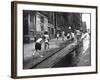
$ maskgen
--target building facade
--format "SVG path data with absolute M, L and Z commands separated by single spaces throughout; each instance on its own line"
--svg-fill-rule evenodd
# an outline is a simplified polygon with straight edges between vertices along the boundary
M 82 22 L 82 18 L 80 13 L 73 13 L 57 12 L 37 11 L 24 10 L 23 13 L 23 39 L 24 43 L 26 43 L 33 42 L 35 39 L 36 36 L 37 38 L 43 36 L 44 32 L 47 31 L 51 39 L 56 37 L 56 35 L 59 31 L 60 34 L 63 30 L 66 34 L 70 31 L 74 31 L 76 29 L 80 29 Z M 71 30 L 69 30 L 69 27 L 71 27 Z
M 55 37 L 55 31 L 54 24 L 53 20 L 54 22 L 53 17 L 53 13 L 51 12 L 35 11 L 29 11 L 25 10 L 24 12 L 23 10 L 23 39 L 24 43 L 28 43 L 32 41 L 33 42 L 35 40 L 34 37 L 38 37 L 36 38 L 41 37 L 42 37 L 45 31 L 48 32 L 50 37 L 53 38 Z
M 82 27 L 81 28 L 82 32 L 86 32 L 87 30 L 87 26 L 85 21 L 83 22 L 82 23 Z
M 64 31 L 66 34 L 70 32 L 70 31 L 74 32 L 76 30 L 80 30 L 82 26 L 82 16 L 81 15 L 83 14 L 79 13 L 63 13 L 59 12 L 61 13 L 56 13 L 56 29 L 62 31 Z M 70 26 L 71 29 L 69 29 Z

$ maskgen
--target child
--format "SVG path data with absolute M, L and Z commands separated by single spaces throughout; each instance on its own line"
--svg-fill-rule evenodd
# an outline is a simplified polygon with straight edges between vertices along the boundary
M 70 33 L 67 34 L 67 38 L 69 41 L 70 37 Z
M 49 49 L 49 36 L 50 35 L 46 34 L 44 36 L 44 43 L 45 43 L 44 47 L 46 50 L 47 46 Z
M 57 41 L 59 37 L 59 33 L 57 33 Z
M 62 35 L 62 40 L 64 41 L 65 36 L 65 32 L 63 30 Z
M 69 33 L 71 34 L 71 40 L 74 41 L 74 38 L 75 36 L 73 32 Z
M 43 36 L 44 44 L 44 49 L 50 48 L 49 47 L 49 38 L 50 40 L 49 35 L 47 31 L 45 31 Z
M 42 42 L 42 38 L 38 38 L 36 41 L 35 46 L 35 51 L 39 53 L 40 55 L 40 52 L 39 52 L 41 49 Z M 40 57 L 43 57 L 41 54 Z

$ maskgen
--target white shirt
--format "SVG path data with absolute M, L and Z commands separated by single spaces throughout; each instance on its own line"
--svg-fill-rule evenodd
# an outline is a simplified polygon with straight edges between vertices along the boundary
M 71 32 L 72 38 L 74 38 L 74 34 L 75 33 Z
M 49 41 L 48 38 L 49 40 L 49 35 L 44 35 L 45 37 L 45 42 L 49 42 Z
M 42 38 L 40 38 L 35 42 L 40 43 L 42 40 Z

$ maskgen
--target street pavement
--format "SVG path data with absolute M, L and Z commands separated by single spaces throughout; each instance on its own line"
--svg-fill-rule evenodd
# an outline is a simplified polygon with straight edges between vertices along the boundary
M 51 68 L 55 67 L 53 68 L 58 67 L 69 67 L 84 66 L 91 66 L 91 58 L 90 47 L 90 43 L 88 43 L 89 41 L 89 39 L 83 40 L 86 41 L 82 43 L 86 43 L 82 46 L 81 44 L 78 48 L 78 49 L 77 53 L 76 50 L 74 50 L 76 46 L 74 45 L 76 45 L 75 42 L 73 42 L 67 46 L 63 48 L 63 49 L 56 53 L 52 56 L 47 59 L 43 62 L 36 66 L 34 67 L 37 68 Z
M 60 46 L 66 45 L 66 42 L 68 41 L 64 40 L 66 41 L 62 41 L 62 38 L 59 38 L 59 40 L 55 39 L 50 40 L 50 48 L 46 50 L 44 50 L 44 44 L 42 45 L 42 49 L 40 53 L 44 56 L 42 57 L 40 57 L 38 53 L 35 53 L 33 57 L 32 55 L 33 55 L 35 43 L 27 44 L 24 45 L 24 64 L 23 68 L 25 69 L 34 68 L 40 68 L 51 67 L 53 64 L 54 65 L 53 68 L 54 67 L 65 67 L 80 66 L 89 66 L 91 65 L 91 61 L 90 58 L 91 60 L 90 56 L 91 58 L 90 50 L 90 46 L 86 45 L 90 43 L 86 43 L 89 42 L 89 39 L 83 41 L 85 42 L 82 43 L 85 43 L 82 48 L 81 46 L 79 49 L 79 51 L 82 51 L 79 53 L 81 54 L 76 57 L 74 56 L 76 55 L 75 51 L 71 53 L 73 56 L 74 57 L 70 57 L 70 55 L 63 59 L 62 60 L 64 61 L 59 63 L 59 60 L 58 62 L 57 59 L 61 60 L 58 58 L 63 56 L 63 55 L 65 56 L 69 49 L 70 49 L 73 47 L 68 48 L 68 46 L 64 47 L 66 48 L 64 49 L 65 48 Z M 59 65 L 54 66 L 55 62 L 54 64 L 55 60 L 56 61 L 57 61 Z M 76 44 L 73 42 L 75 44 L 67 44 L 68 45 L 70 46 Z M 40 62 L 45 61 L 42 63 Z M 51 58 L 51 59 L 48 58 L 52 57 Z M 58 54 L 53 54 L 56 53 Z M 50 63 L 49 65 L 47 64 Z M 40 64 L 42 65 L 37 65 Z M 66 64 L 68 65 L 65 65 Z
M 51 56 L 54 55 L 46 59 L 46 60 L 41 63 L 33 68 L 52 68 L 55 67 L 56 64 L 56 67 L 60 67 L 62 62 L 61 62 L 65 56 L 66 57 L 68 54 L 70 54 L 71 51 L 73 51 L 73 49 L 75 49 L 75 43 L 71 41 L 69 41 L 68 43 L 65 43 L 65 46 L 60 50 Z M 63 63 L 62 65 L 64 65 Z M 70 43 L 68 44 L 68 43 Z M 67 64 L 65 63 L 65 64 Z
M 43 58 L 42 57 L 40 57 L 39 53 L 36 52 L 36 53 L 34 54 L 34 50 L 35 50 L 35 43 L 30 43 L 30 44 L 24 44 L 24 61 L 23 61 L 24 66 L 23 66 L 24 69 L 28 69 L 28 68 L 31 68 L 33 64 L 36 64 L 38 63 L 47 57 L 51 55 L 55 52 L 56 52 L 61 49 L 60 46 L 61 46 L 61 44 L 62 44 L 67 41 L 66 40 L 65 41 L 62 41 L 62 38 L 57 39 L 55 38 L 55 39 L 51 39 L 49 43 L 50 44 L 49 49 L 47 49 L 46 50 L 44 49 L 44 44 L 42 44 L 42 50 L 40 52 L 41 55 L 43 55 Z M 34 54 L 34 55 L 33 54 Z
M 35 41 L 34 43 L 24 44 L 24 59 L 26 59 L 31 56 L 33 55 L 35 48 Z M 60 37 L 57 41 L 56 37 L 55 39 L 50 40 L 49 45 L 50 43 L 49 49 L 56 48 L 58 48 L 60 43 L 62 43 L 63 42 L 61 38 Z M 41 52 L 45 51 L 44 50 L 44 44 L 43 42 Z M 37 55 L 36 53 L 35 55 Z

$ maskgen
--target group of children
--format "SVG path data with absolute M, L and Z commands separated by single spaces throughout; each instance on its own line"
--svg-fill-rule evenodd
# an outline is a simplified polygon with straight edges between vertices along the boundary
M 67 39 L 70 39 L 76 41 L 77 45 L 80 41 L 83 41 L 84 44 L 83 45 L 84 45 L 84 47 L 86 47 L 85 45 L 87 44 L 88 45 L 89 44 L 88 39 L 86 43 L 86 40 L 85 39 L 86 39 L 86 37 L 88 37 L 88 33 L 84 33 L 84 34 L 78 30 L 76 30 L 75 33 L 71 32 L 67 34 Z M 44 57 L 40 54 L 41 48 L 42 47 L 42 44 L 44 42 L 44 49 L 48 49 L 49 48 L 49 41 L 50 39 L 48 34 L 45 34 L 43 36 L 37 39 L 35 43 L 35 52 L 39 53 L 40 57 Z M 64 37 L 65 37 L 64 32 L 62 32 L 62 39 L 64 41 Z M 57 34 L 57 39 L 59 38 L 59 34 Z M 85 41 L 84 40 L 85 40 Z M 87 47 L 88 47 L 88 46 Z M 85 48 L 84 49 L 85 49 Z

